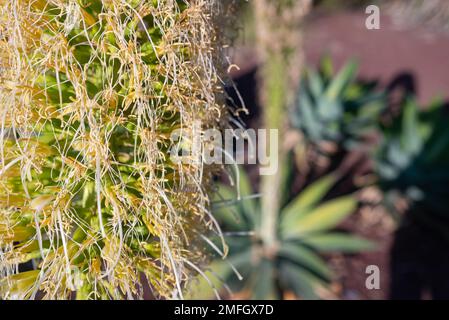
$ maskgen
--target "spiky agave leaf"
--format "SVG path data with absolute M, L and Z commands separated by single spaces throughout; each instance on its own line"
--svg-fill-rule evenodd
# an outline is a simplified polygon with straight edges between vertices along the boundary
M 33 298 L 39 291 L 44 298 L 69 298 L 77 291 L 77 298 L 129 298 L 142 296 L 142 273 L 146 276 L 155 297 L 182 297 L 183 284 L 203 257 L 201 247 L 195 247 L 197 234 L 215 227 L 210 218 L 208 192 L 214 168 L 203 166 L 201 159 L 184 164 L 175 163 L 169 158 L 170 130 L 181 129 L 187 134 L 193 131 L 196 123 L 200 123 L 199 130 L 223 125 L 224 112 L 213 53 L 217 35 L 212 23 L 218 4 L 215 0 L 106 0 L 0 0 L 0 7 L 0 251 L 0 297 L 5 298 Z M 37 271 L 18 273 L 18 264 L 33 259 L 37 265 Z

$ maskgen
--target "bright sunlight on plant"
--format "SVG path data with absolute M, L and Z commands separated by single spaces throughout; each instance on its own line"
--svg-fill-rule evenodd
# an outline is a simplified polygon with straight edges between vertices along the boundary
M 1 0 L 0 5 L 0 191 L 0 297 L 5 298 L 67 298 L 98 299 L 141 297 L 147 281 L 154 297 L 182 298 L 185 280 L 198 270 L 197 264 L 203 260 L 204 244 L 198 245 L 199 235 L 210 229 L 220 233 L 209 212 L 209 190 L 213 168 L 206 167 L 199 161 L 177 165 L 169 159 L 170 133 L 173 129 L 181 129 L 188 133 L 194 129 L 194 122 L 202 123 L 201 129 L 221 127 L 226 116 L 220 97 L 221 91 L 215 66 L 217 35 L 212 22 L 220 4 L 213 0 L 173 1 L 107 0 Z M 19 273 L 18 264 L 34 261 L 35 270 Z

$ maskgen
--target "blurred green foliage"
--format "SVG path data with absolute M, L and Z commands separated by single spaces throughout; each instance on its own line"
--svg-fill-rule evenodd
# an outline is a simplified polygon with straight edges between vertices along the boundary
M 290 118 L 293 129 L 301 131 L 308 147 L 319 149 L 322 142 L 329 142 L 348 153 L 356 147 L 365 146 L 364 151 L 370 158 L 371 169 L 376 178 L 375 184 L 383 191 L 383 203 L 390 212 L 394 213 L 399 199 L 404 198 L 408 200 L 407 214 L 419 217 L 417 221 L 444 233 L 449 241 L 449 216 L 447 212 L 449 193 L 449 129 L 443 103 L 436 101 L 426 108 L 419 107 L 414 97 L 407 97 L 401 105 L 400 115 L 394 116 L 388 105 L 388 92 L 378 92 L 373 84 L 366 84 L 356 79 L 357 64 L 348 62 L 337 74 L 329 57 L 324 57 L 318 70 L 308 69 L 304 76 L 302 87 L 298 95 L 297 103 L 291 111 Z M 322 255 L 329 252 L 352 253 L 373 249 L 374 245 L 369 241 L 347 233 L 334 231 L 336 227 L 356 209 L 357 201 L 352 194 L 328 200 L 327 195 L 341 177 L 336 174 L 327 175 L 308 185 L 295 197 L 289 198 L 295 174 L 291 153 L 286 162 L 280 166 L 282 173 L 281 191 L 282 207 L 278 214 L 276 232 L 277 243 L 269 248 L 264 242 L 260 227 L 262 207 L 261 202 L 251 187 L 251 183 L 242 169 L 237 177 L 238 187 L 232 188 L 222 185 L 218 193 L 221 197 L 215 201 L 214 213 L 223 229 L 229 245 L 229 254 L 227 258 L 214 261 L 207 273 L 208 280 L 199 282 L 201 297 L 209 297 L 210 290 L 205 290 L 205 285 L 216 288 L 216 293 L 225 287 L 256 299 L 271 299 L 282 298 L 286 292 L 293 292 L 298 298 L 315 299 L 321 297 L 316 288 L 327 286 L 333 274 Z M 367 134 L 376 136 L 380 143 L 368 143 L 365 138 Z M 387 113 L 391 121 L 383 121 Z
M 385 95 L 381 92 L 376 92 L 374 83 L 366 83 L 355 80 L 358 65 L 352 61 L 346 64 L 338 73 L 334 73 L 334 67 L 330 57 L 326 56 L 322 60 L 318 71 L 308 68 L 297 96 L 297 102 L 292 109 L 291 116 L 291 123 L 292 127 L 301 131 L 307 143 L 322 152 L 321 145 L 325 142 L 331 143 L 339 149 L 348 150 L 360 146 L 366 135 L 375 131 L 379 116 L 385 108 Z
M 360 251 L 373 249 L 374 245 L 367 240 L 342 232 L 333 231 L 343 220 L 355 211 L 358 203 L 352 195 L 341 197 L 324 202 L 323 198 L 335 184 L 338 178 L 335 174 L 324 177 L 310 185 L 292 200 L 284 202 L 278 218 L 277 233 L 278 243 L 272 247 L 267 247 L 262 240 L 260 225 L 261 219 L 261 203 L 253 194 L 251 183 L 242 169 L 239 174 L 240 200 L 235 188 L 222 185 L 219 192 L 221 200 L 217 198 L 215 214 L 225 233 L 229 247 L 229 256 L 224 260 L 219 260 L 212 264 L 210 274 L 212 278 L 220 279 L 234 291 L 249 292 L 252 299 L 279 299 L 288 291 L 304 299 L 319 299 L 317 292 L 318 286 L 325 287 L 332 277 L 332 272 L 320 254 L 332 252 L 355 253 Z M 283 178 L 282 189 L 289 189 L 289 180 L 292 176 L 292 165 L 285 164 L 282 168 Z M 218 281 L 214 281 L 217 287 L 221 286 Z M 232 273 L 234 267 L 238 274 Z M 209 286 L 203 279 L 203 285 Z M 199 292 L 205 292 L 203 287 Z
M 439 216 L 449 218 L 447 212 L 449 197 L 449 130 L 443 108 L 443 103 L 436 101 L 426 108 L 420 108 L 414 98 L 410 98 L 404 104 L 400 114 L 390 126 L 381 128 L 382 142 L 374 155 L 375 171 L 379 179 L 379 185 L 385 193 L 386 204 L 394 212 L 394 203 L 399 196 L 405 197 L 409 202 L 411 209 L 420 208 L 419 215 L 431 224 L 438 224 L 430 222 Z

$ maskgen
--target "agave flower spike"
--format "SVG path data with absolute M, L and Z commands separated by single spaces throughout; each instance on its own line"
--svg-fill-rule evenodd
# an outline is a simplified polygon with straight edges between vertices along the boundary
M 0 297 L 4 299 L 32 299 L 38 296 L 47 299 L 115 299 L 143 297 L 143 287 L 148 286 L 156 298 L 182 298 L 186 279 L 199 271 L 195 268 L 204 260 L 204 240 L 198 235 L 217 226 L 210 221 L 209 200 L 213 173 L 219 168 L 204 165 L 202 161 L 177 163 L 170 158 L 171 130 L 180 129 L 188 135 L 198 122 L 200 132 L 208 128 L 222 128 L 228 121 L 223 102 L 218 60 L 221 39 L 215 24 L 221 4 L 213 0 L 0 0 Z M 32 261 L 33 270 L 20 273 L 19 264 Z

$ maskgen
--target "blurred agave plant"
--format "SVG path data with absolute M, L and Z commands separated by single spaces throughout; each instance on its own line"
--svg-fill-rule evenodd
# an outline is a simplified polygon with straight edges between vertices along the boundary
M 198 235 L 217 226 L 211 222 L 208 193 L 213 168 L 203 166 L 201 160 L 180 164 L 171 161 L 169 155 L 171 129 L 181 129 L 188 135 L 194 128 L 193 123 L 203 123 L 201 128 L 222 126 L 225 113 L 221 103 L 214 49 L 218 39 L 212 22 L 219 5 L 215 0 L 119 0 L 0 0 L 0 11 L 0 297 L 4 299 L 17 298 L 70 298 L 75 296 L 80 299 L 140 298 L 147 282 L 155 297 L 182 298 L 185 280 L 198 271 L 197 263 L 204 260 L 204 245 L 197 246 Z M 19 273 L 18 264 L 33 260 L 34 270 Z
M 360 145 L 364 137 L 375 128 L 379 116 L 384 107 L 384 94 L 376 92 L 373 84 L 368 84 L 353 80 L 357 70 L 357 64 L 349 61 L 336 75 L 330 57 L 326 56 L 321 60 L 319 71 L 309 68 L 305 74 L 297 96 L 297 101 L 291 112 L 291 126 L 302 133 L 307 143 L 320 152 L 326 154 L 339 150 L 349 150 Z
M 308 299 L 319 299 L 318 289 L 326 286 L 333 274 L 320 254 L 333 252 L 352 253 L 373 249 L 373 244 L 367 240 L 342 232 L 331 231 L 356 209 L 357 202 L 352 195 L 337 198 L 324 202 L 323 198 L 330 190 L 337 180 L 337 175 L 330 175 L 322 178 L 307 187 L 291 201 L 284 199 L 276 228 L 278 241 L 274 247 L 268 248 L 262 240 L 261 227 L 261 205 L 259 199 L 253 194 L 248 178 L 244 172 L 240 170 L 238 196 L 233 188 L 221 185 L 215 205 L 214 215 L 221 224 L 229 246 L 229 256 L 224 260 L 217 261 L 210 266 L 209 281 L 217 288 L 225 284 L 229 291 L 243 291 L 249 293 L 253 299 L 280 299 L 287 291 L 294 292 L 297 297 Z M 289 187 L 288 181 L 291 177 L 290 166 L 284 166 L 282 189 L 286 195 Z M 207 290 L 202 289 L 200 293 L 203 296 Z
M 374 159 L 375 167 L 381 189 L 386 193 L 385 200 L 392 213 L 397 213 L 394 204 L 400 196 L 408 200 L 411 209 L 421 208 L 425 210 L 409 210 L 419 214 L 419 220 L 439 229 L 445 225 L 431 218 L 447 218 L 447 211 L 449 195 L 449 191 L 447 187 L 449 183 L 449 133 L 446 117 L 442 114 L 443 104 L 437 101 L 427 108 L 420 110 L 415 100 L 410 98 L 404 105 L 400 115 L 392 125 L 383 129 L 383 141 L 376 152 Z

